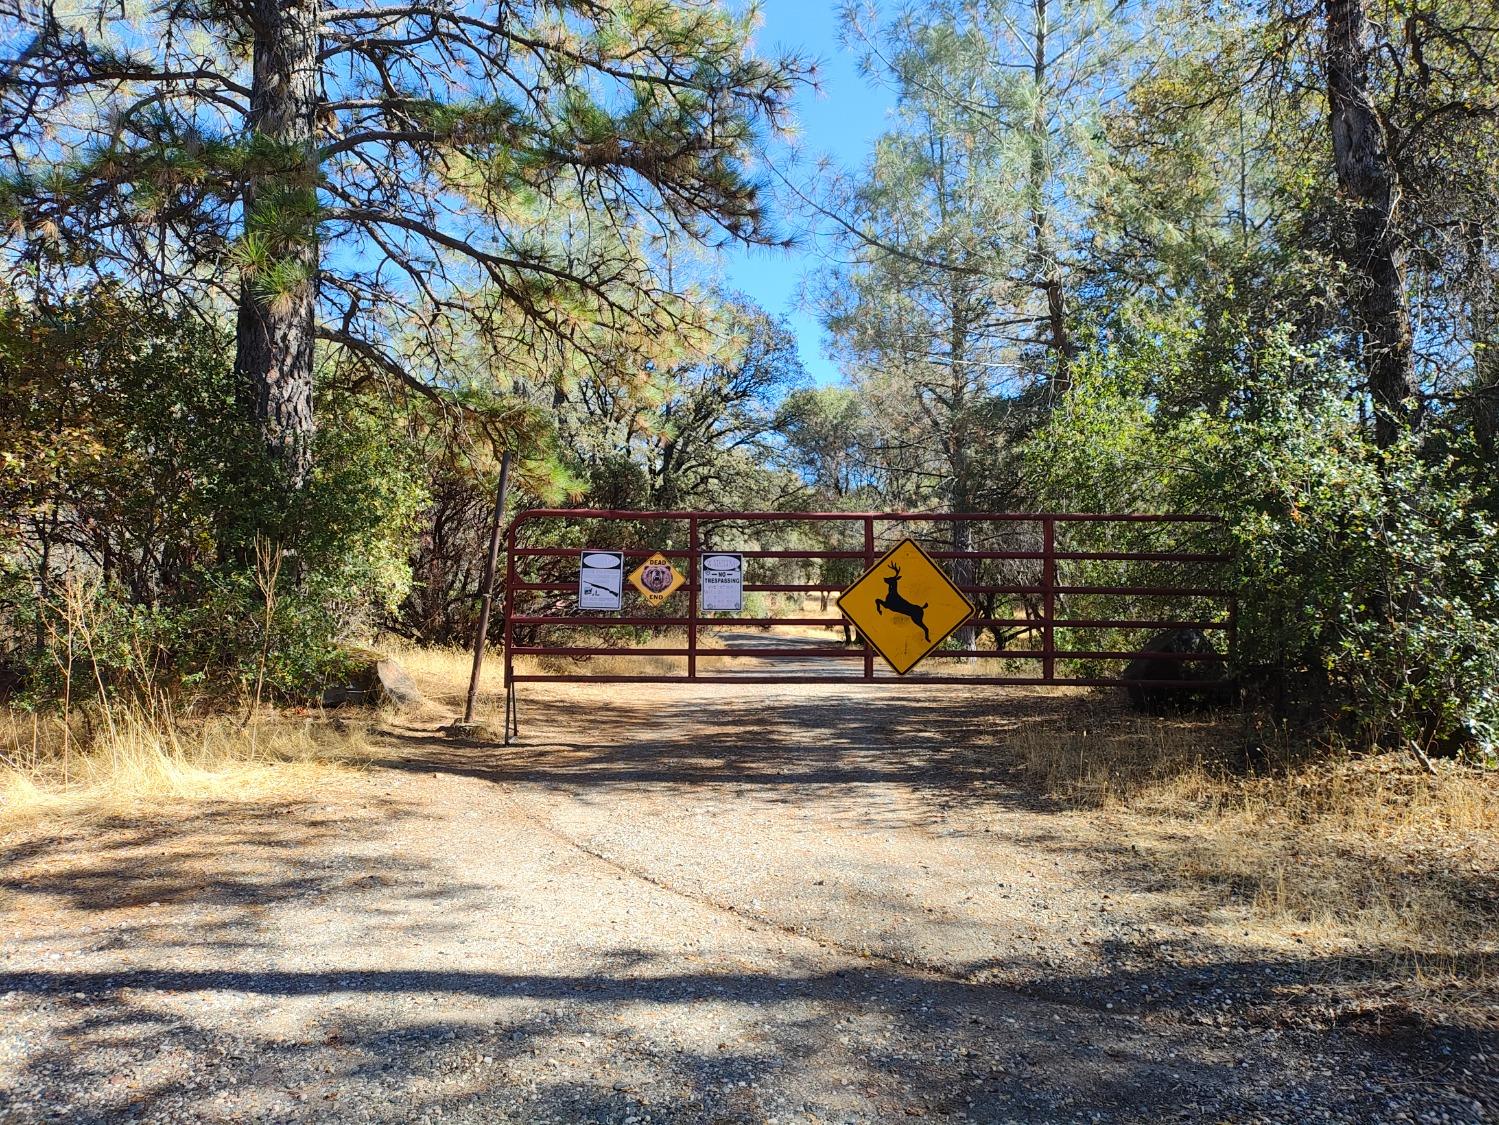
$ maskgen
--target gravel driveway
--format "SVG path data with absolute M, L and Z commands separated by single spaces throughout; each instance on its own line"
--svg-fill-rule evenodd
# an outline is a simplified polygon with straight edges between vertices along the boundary
M 925 1117 L 983 1121 L 1489 1121 L 1496 1045 L 1478 1031 L 1381 1032 L 1302 1017 L 1291 1000 L 1322 968 L 1289 952 L 1231 943 L 1236 921 L 1211 900 L 1162 890 L 1103 821 L 1041 806 L 1007 781 L 999 753 L 1007 723 L 1080 704 L 1066 693 L 1010 692 L 1001 705 L 975 691 L 728 686 L 523 690 L 519 746 L 448 743 L 425 726 L 392 726 L 383 765 L 317 802 L 270 808 L 233 806 L 95 825 L 87 834 L 10 840 L 0 884 L 0 1121 L 890 1122 Z

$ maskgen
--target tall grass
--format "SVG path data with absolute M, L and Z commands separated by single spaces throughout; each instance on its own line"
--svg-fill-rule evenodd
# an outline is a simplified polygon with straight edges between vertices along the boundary
M 1127 832 L 1135 852 L 1167 877 L 1212 891 L 1246 910 L 1264 935 L 1316 943 L 1343 953 L 1394 955 L 1412 964 L 1416 977 L 1499 983 L 1499 775 L 1445 763 L 1430 777 L 1403 754 L 1299 759 L 1288 755 L 1247 772 L 1229 751 L 1237 732 L 1223 724 L 1191 719 L 1165 720 L 1125 716 L 1084 729 L 1019 729 L 1010 743 L 1032 785 L 1055 800 L 1107 812 L 1117 831 Z
M 93 616 L 96 601 L 83 581 L 67 582 L 47 620 L 49 644 L 60 686 L 53 708 L 41 711 L 0 710 L 0 828 L 41 815 L 111 813 L 165 799 L 251 800 L 301 793 L 363 757 L 363 738 L 349 725 L 266 714 L 260 705 L 264 664 L 237 720 L 223 713 L 191 720 L 155 682 L 153 663 L 139 646 L 132 646 L 123 676 L 117 651 L 106 676 L 96 650 L 102 630 Z M 263 589 L 274 590 L 277 566 L 269 549 L 262 548 Z M 267 617 L 274 611 L 274 593 L 266 593 Z
M 0 711 L 0 828 L 48 814 L 105 814 L 129 811 L 164 799 L 257 800 L 302 794 L 357 765 L 365 755 L 363 735 L 356 727 L 273 717 L 248 725 L 223 717 L 185 721 L 133 704 L 114 704 L 107 711 L 93 706 L 74 708 L 66 722 L 62 717 Z

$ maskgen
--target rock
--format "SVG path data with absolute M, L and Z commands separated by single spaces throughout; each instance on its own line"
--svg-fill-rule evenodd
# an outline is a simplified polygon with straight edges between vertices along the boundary
M 449 739 L 479 743 L 502 741 L 504 737 L 502 729 L 498 731 L 487 724 L 477 721 L 465 723 L 459 719 L 440 728 L 442 734 Z
M 18 696 L 26 685 L 25 673 L 20 664 L 5 658 L 0 658 L 0 702 L 6 701 L 14 696 Z
M 1224 665 L 1218 660 L 1155 659 L 1151 654 L 1174 655 L 1217 655 L 1217 649 L 1202 630 L 1193 627 L 1165 631 L 1154 636 L 1143 646 L 1142 653 L 1126 666 L 1122 677 L 1129 680 L 1154 680 L 1203 685 L 1196 689 L 1128 685 L 1126 689 L 1132 706 L 1138 711 L 1159 715 L 1172 703 L 1206 704 L 1228 700 L 1230 685 L 1224 674 Z
M 426 701 L 414 682 L 398 662 L 391 658 L 375 653 L 356 653 L 364 661 L 344 683 L 332 685 L 325 690 L 322 701 L 324 707 L 351 705 L 377 706 L 387 704 L 400 708 L 416 707 Z
M 424 698 L 415 683 L 398 662 L 387 657 L 376 664 L 375 675 L 383 702 L 388 702 L 400 707 L 414 706 L 423 702 Z

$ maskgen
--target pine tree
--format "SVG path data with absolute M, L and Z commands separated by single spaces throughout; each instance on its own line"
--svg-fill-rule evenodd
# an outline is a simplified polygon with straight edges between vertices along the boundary
M 622 333 L 657 338 L 691 311 L 652 270 L 652 240 L 672 230 L 768 242 L 772 237 L 748 163 L 761 128 L 780 125 L 803 64 L 795 59 L 758 60 L 746 48 L 752 18 L 732 15 L 711 0 L 525 1 L 493 8 L 460 0 L 152 0 L 133 10 L 97 1 L 66 10 L 47 2 L 0 23 L 0 40 L 17 46 L 0 64 L 0 128 L 9 167 L 0 187 L 0 238 L 17 282 L 41 287 L 83 272 L 126 277 L 148 292 L 224 299 L 237 305 L 236 364 L 243 401 L 293 489 L 305 483 L 312 466 L 314 348 L 333 345 L 369 369 L 433 393 L 447 345 L 478 330 L 499 350 L 549 351 L 553 365 L 616 349 Z

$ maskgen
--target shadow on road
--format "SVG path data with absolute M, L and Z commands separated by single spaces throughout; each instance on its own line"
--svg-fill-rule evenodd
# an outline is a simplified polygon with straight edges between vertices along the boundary
M 360 817 L 312 804 L 209 808 L 191 816 L 103 821 L 87 840 L 35 836 L 0 854 L 0 900 L 39 945 L 66 949 L 60 962 L 0 962 L 0 1011 L 13 1015 L 19 1038 L 0 1045 L 0 1120 L 342 1120 L 414 1121 L 426 1114 L 461 1120 L 764 1122 L 770 1118 L 887 1120 L 963 1114 L 977 1121 L 1295 1120 L 1325 1111 L 1337 1120 L 1377 1121 L 1416 1098 L 1464 1122 L 1494 1091 L 1464 1060 L 1499 1049 L 1492 1031 L 1414 1026 L 1377 1000 L 1389 966 L 1377 958 L 1247 956 L 1198 944 L 1183 950 L 1145 932 L 1101 949 L 1096 970 L 1004 950 L 947 974 L 878 955 L 844 956 L 797 934 L 787 947 L 810 952 L 747 966 L 738 953 L 665 954 L 604 936 L 519 929 L 515 940 L 485 947 L 490 967 L 448 968 L 424 941 L 485 928 L 503 912 L 495 886 L 472 884 L 389 842 L 439 823 L 394 790 Z M 1008 741 L 1117 719 L 1118 703 L 1068 691 L 766 689 L 731 685 L 680 697 L 632 697 L 628 690 L 523 694 L 521 745 L 458 743 L 421 729 L 391 729 L 376 779 L 414 772 L 475 778 L 511 790 L 628 809 L 635 796 L 740 798 L 841 815 L 864 829 L 930 831 L 935 850 L 950 811 L 1025 813 L 1024 849 L 1083 862 L 1101 892 L 1160 877 L 1158 862 L 1121 839 L 1079 841 L 1065 808 L 1022 785 Z M 290 962 L 263 921 L 280 913 L 296 919 L 357 918 L 312 964 Z M 377 931 L 386 915 L 400 918 L 399 969 L 356 964 L 351 944 Z M 1352 984 L 1374 998 L 1350 1018 L 1317 1010 L 1311 984 Z M 571 966 L 522 972 L 498 965 L 563 938 L 580 943 Z M 887 917 L 912 909 L 893 884 L 873 907 Z M 573 871 L 589 861 L 560 847 L 543 870 Z M 266 1011 L 303 1011 L 293 1031 L 263 1026 Z M 539 883 L 506 890 L 535 903 L 551 892 Z
M 1214 1028 L 1172 1034 L 1125 1016 L 1020 1005 L 1001 991 L 870 968 L 809 976 L 734 973 L 654 974 L 644 954 L 623 975 L 537 975 L 452 971 L 0 972 L 0 992 L 51 998 L 63 1030 L 56 1047 L 32 1056 L 16 1087 L 47 1092 L 54 1106 L 109 1119 L 166 1115 L 188 1098 L 211 1112 L 213 1091 L 233 1090 L 234 1104 L 267 1106 L 282 1119 L 322 1119 L 329 1097 L 360 1106 L 361 1120 L 409 1120 L 430 1108 L 471 1121 L 501 1107 L 576 1121 L 618 1121 L 646 1109 L 658 1121 L 755 1122 L 782 1107 L 761 1104 L 765 1086 L 796 1085 L 795 1072 L 819 1073 L 828 1084 L 813 1100 L 835 1106 L 842 1085 L 893 1117 L 964 1114 L 975 1120 L 1141 1120 L 1163 1112 L 1183 1120 L 1232 1119 L 1253 1111 L 1266 1091 L 1285 1090 L 1344 1120 L 1376 1120 L 1385 1104 L 1381 1087 L 1370 1079 L 1387 1063 L 1397 1075 L 1410 1060 L 1324 1057 L 1340 1069 L 1314 1079 L 1281 1050 L 1248 1063 L 1245 1044 Z M 341 1002 L 309 1038 L 287 1041 L 167 1016 L 138 998 L 216 992 L 288 1000 L 313 996 Z M 761 1012 L 761 1031 L 749 1041 L 662 1053 L 618 1036 L 607 1013 L 642 1003 L 654 1009 L 726 1004 Z M 130 1083 L 103 1093 L 78 1047 L 120 1036 L 153 1036 L 156 1051 L 199 1061 L 179 1078 Z M 395 1019 L 392 1005 L 435 997 L 500 1004 L 431 1018 Z M 585 1065 L 577 1043 L 605 1036 L 615 1081 L 569 1073 Z M 484 1077 L 511 1066 L 530 1071 L 540 1058 L 547 1078 L 527 1091 L 496 1089 Z M 522 1016 L 509 1003 L 533 1002 Z

